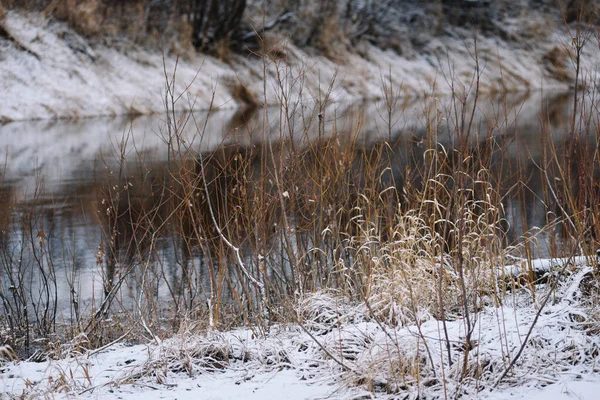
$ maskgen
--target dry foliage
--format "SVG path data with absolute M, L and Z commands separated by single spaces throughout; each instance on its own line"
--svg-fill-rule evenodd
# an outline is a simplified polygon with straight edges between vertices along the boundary
M 74 0 L 53 0 L 45 9 L 46 15 L 54 16 L 59 19 L 64 20 L 77 31 L 83 35 L 90 37 L 101 33 L 101 18 L 100 14 L 102 3 L 97 0 L 86 0 L 82 1 Z
M 564 46 L 560 45 L 556 45 L 543 56 L 543 61 L 545 64 L 547 69 L 552 75 L 556 79 L 561 82 L 574 82 L 575 76 L 570 60 L 573 55 L 572 51 Z

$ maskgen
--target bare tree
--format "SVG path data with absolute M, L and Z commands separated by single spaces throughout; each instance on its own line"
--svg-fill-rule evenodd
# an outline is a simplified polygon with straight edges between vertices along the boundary
M 193 28 L 193 36 L 192 41 L 195 47 L 202 50 L 208 49 L 212 46 L 224 40 L 231 41 L 235 39 L 239 31 L 244 13 L 247 5 L 247 0 L 189 0 L 188 5 L 183 7 L 184 11 L 189 11 L 188 16 Z

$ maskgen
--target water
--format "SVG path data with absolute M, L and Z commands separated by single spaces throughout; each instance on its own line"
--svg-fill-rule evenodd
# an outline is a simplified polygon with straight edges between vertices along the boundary
M 153 187 L 174 161 L 166 145 L 169 139 L 163 116 L 142 116 L 135 118 L 100 118 L 75 121 L 32 121 L 11 123 L 0 126 L 0 147 L 4 155 L 4 170 L 0 187 L 2 226 L 1 244 L 2 248 L 0 280 L 5 305 L 14 302 L 12 287 L 19 281 L 28 288 L 23 294 L 26 298 L 22 303 L 41 304 L 58 309 L 58 318 L 72 319 L 98 308 L 104 297 L 109 234 L 106 216 L 120 211 L 110 205 L 110 190 L 128 193 L 140 204 L 151 203 L 157 194 Z M 313 138 L 335 135 L 338 141 L 351 140 L 350 134 L 358 132 L 355 140 L 367 149 L 383 139 L 393 143 L 392 176 L 408 168 L 417 169 L 426 147 L 427 128 L 433 121 L 439 125 L 438 142 L 448 150 L 457 144 L 451 133 L 453 111 L 445 99 L 430 99 L 397 104 L 390 121 L 385 104 L 378 103 L 331 105 L 323 109 L 311 103 L 299 105 L 294 120 L 283 119 L 278 110 L 246 112 L 223 110 L 211 113 L 199 112 L 188 120 L 182 143 L 195 155 L 233 144 L 241 148 L 259 147 L 266 142 L 279 142 L 284 131 L 284 139 L 292 139 L 293 146 L 306 146 L 302 130 Z M 534 94 L 480 99 L 469 140 L 475 147 L 491 135 L 504 145 L 503 154 L 494 156 L 506 170 L 502 189 L 527 186 L 519 195 L 508 194 L 503 200 L 508 226 L 508 243 L 517 243 L 525 230 L 546 226 L 547 216 L 541 170 L 544 152 L 549 148 L 540 132 L 544 126 L 556 148 L 561 149 L 568 144 L 572 96 L 568 94 Z M 156 292 L 148 294 L 140 290 L 140 280 L 128 279 L 121 288 L 115 302 L 141 308 L 145 298 L 165 299 L 165 303 L 206 303 L 211 281 L 205 265 L 222 262 L 206 256 L 204 251 L 171 236 L 152 238 L 139 236 L 141 231 L 128 232 L 128 247 L 133 242 L 137 251 L 121 248 L 124 253 L 144 254 L 151 239 L 154 250 L 152 266 L 136 260 Z M 541 236 L 535 249 L 535 255 L 547 255 L 553 246 L 552 235 Z M 118 260 L 110 278 L 117 281 L 132 258 Z M 226 289 L 221 295 L 233 302 L 236 296 Z M 207 117 L 206 133 L 201 137 L 193 134 L 203 129 Z M 285 162 L 285 150 L 279 149 L 276 154 Z M 260 171 L 260 159 L 250 166 Z M 49 290 L 44 289 L 44 278 L 51 282 Z M 439 114 L 429 111 L 433 106 L 440 110 Z M 124 185 L 128 190 L 122 191 L 114 185 Z M 19 266 L 20 274 L 14 274 L 14 266 Z M 489 121 L 503 121 L 497 126 Z M 527 182 L 519 182 L 526 175 Z M 14 305 L 11 312 L 19 312 Z M 513 174 L 519 168 L 522 174 Z

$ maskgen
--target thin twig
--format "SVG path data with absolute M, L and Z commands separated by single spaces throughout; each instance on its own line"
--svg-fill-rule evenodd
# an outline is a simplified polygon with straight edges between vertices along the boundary
M 556 280 L 544 298 L 524 339 L 520 347 L 518 352 L 509 365 L 504 371 L 498 380 L 494 383 L 493 388 L 496 388 L 512 369 L 522 354 L 529 341 L 529 339 L 534 329 L 541 314 L 545 308 L 556 287 L 556 284 L 558 280 L 570 265 L 575 256 L 577 248 L 575 245 L 562 268 L 557 273 Z M 585 230 L 580 232 L 576 242 L 580 241 L 587 230 Z

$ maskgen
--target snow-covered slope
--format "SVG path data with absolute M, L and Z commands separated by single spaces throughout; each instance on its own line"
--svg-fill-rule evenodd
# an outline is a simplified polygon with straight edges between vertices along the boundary
M 478 35 L 476 45 L 473 31 L 453 26 L 450 33 L 430 37 L 420 53 L 402 56 L 395 52 L 364 43 L 334 61 L 310 49 L 297 47 L 286 36 L 274 34 L 272 54 L 278 55 L 263 59 L 234 54 L 228 64 L 209 56 L 199 55 L 178 60 L 175 94 L 188 93 L 177 102 L 178 109 L 208 109 L 214 96 L 214 105 L 220 107 L 240 107 L 243 102 L 239 88 L 246 88 L 256 101 L 262 102 L 266 91 L 267 103 L 278 103 L 282 93 L 314 99 L 323 98 L 329 90 L 331 100 L 350 101 L 383 97 L 383 82 L 392 82 L 406 96 L 420 96 L 433 92 L 449 92 L 451 81 L 458 89 L 471 85 L 478 60 L 482 88 L 494 91 L 523 91 L 542 88 L 567 88 L 572 82 L 572 68 L 568 58 L 570 38 L 565 30 L 553 29 L 532 47 L 529 41 L 519 42 L 519 21 L 513 21 L 516 39 L 506 40 L 491 36 Z M 75 118 L 105 115 L 150 113 L 163 111 L 166 80 L 172 78 L 177 58 L 172 55 L 163 56 L 160 51 L 141 47 L 126 40 L 104 44 L 92 45 L 65 24 L 46 18 L 43 14 L 9 11 L 1 23 L 6 34 L 0 36 L 0 121 L 57 118 Z M 595 73 L 600 59 L 597 43 L 590 43 L 584 50 L 584 72 Z M 266 74 L 267 84 L 262 84 Z

